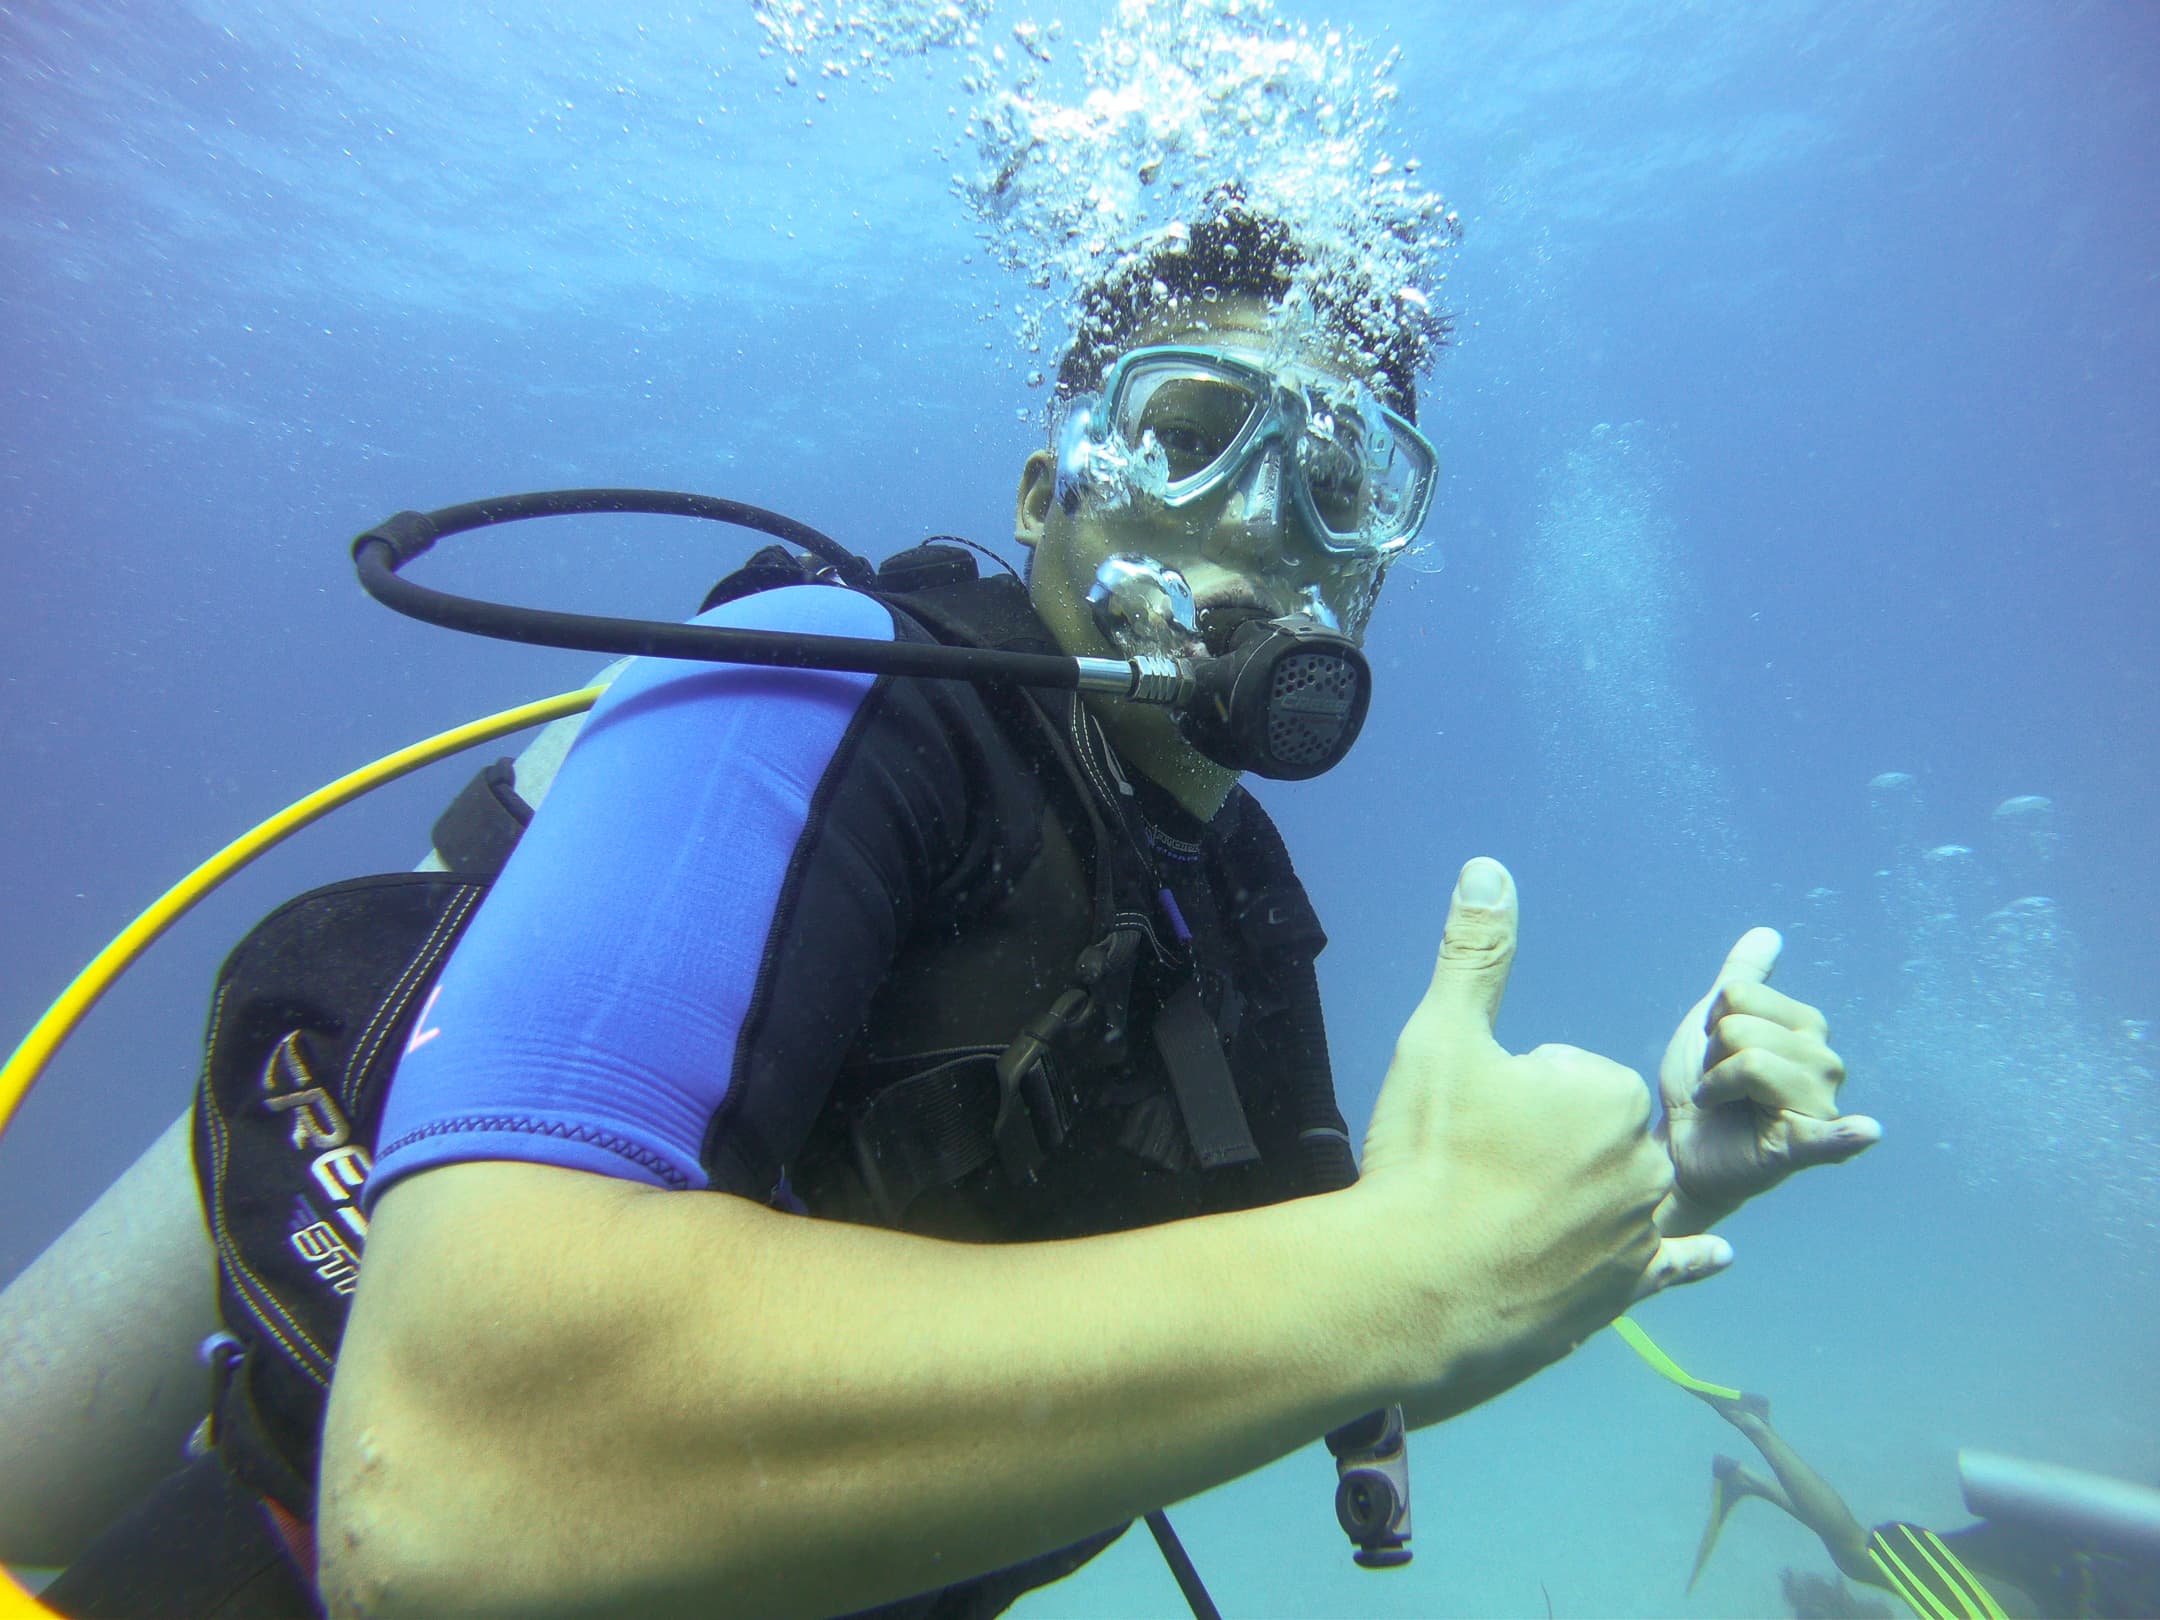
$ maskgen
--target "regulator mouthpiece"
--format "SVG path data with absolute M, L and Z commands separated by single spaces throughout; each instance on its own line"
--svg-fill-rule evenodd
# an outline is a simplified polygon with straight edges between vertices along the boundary
M 1205 652 L 1193 591 L 1182 573 L 1152 557 L 1122 552 L 1106 558 L 1098 568 L 1087 598 L 1096 627 L 1111 645 L 1128 656 L 1152 653 L 1177 658 Z
M 1362 727 L 1370 702 L 1371 676 L 1368 662 L 1352 640 L 1300 614 L 1271 620 L 1253 619 L 1237 627 L 1225 655 L 1194 660 L 1188 690 L 1180 693 L 1178 724 L 1183 735 L 1203 754 L 1228 768 L 1281 780 L 1304 780 L 1329 771 L 1347 755 Z

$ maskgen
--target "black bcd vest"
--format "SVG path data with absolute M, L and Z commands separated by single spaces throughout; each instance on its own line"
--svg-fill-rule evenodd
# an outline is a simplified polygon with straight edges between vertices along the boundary
M 1217 859 L 1159 847 L 1085 706 L 1070 694 L 984 689 L 1014 769 L 1042 784 L 1041 851 L 978 924 L 904 946 L 809 1135 L 775 1186 L 752 1186 L 714 1163 L 714 1185 L 805 1206 L 811 1214 L 967 1240 L 1028 1241 L 1121 1229 L 1333 1189 L 1356 1178 L 1330 1075 L 1312 961 L 1326 941 L 1272 823 L 1240 788 L 1214 824 Z M 438 821 L 433 842 L 451 870 L 370 876 L 315 889 L 274 910 L 232 950 L 217 979 L 196 1106 L 194 1162 L 217 1258 L 224 1333 L 208 1435 L 242 1484 L 304 1518 L 312 1515 L 322 1413 L 367 1230 L 359 1205 L 390 1077 L 423 998 L 530 816 L 506 760 L 479 773 Z M 929 544 L 883 564 L 877 594 L 921 633 L 947 643 L 1054 651 L 1017 580 L 978 578 L 966 552 Z M 706 603 L 819 576 L 820 570 L 772 547 L 718 587 Z M 1003 1600 L 1083 1561 L 1054 1554 Z

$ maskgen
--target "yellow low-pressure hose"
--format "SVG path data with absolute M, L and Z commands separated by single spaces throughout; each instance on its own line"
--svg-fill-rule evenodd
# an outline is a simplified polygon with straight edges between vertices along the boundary
M 605 688 L 593 686 L 513 708 L 463 725 L 411 745 L 337 779 L 283 809 L 216 853 L 168 890 L 107 945 L 54 1002 L 0 1070 L 0 1131 L 4 1131 L 30 1088 L 58 1048 L 107 989 L 163 932 L 223 881 L 298 830 L 377 787 L 445 757 L 499 737 L 589 709 Z

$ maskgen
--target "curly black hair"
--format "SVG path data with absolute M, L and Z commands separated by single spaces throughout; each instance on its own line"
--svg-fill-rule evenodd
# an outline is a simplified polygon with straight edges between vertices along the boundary
M 1098 389 L 1107 370 L 1141 327 L 1156 316 L 1224 297 L 1251 297 L 1270 303 L 1282 302 L 1310 257 L 1286 222 L 1249 208 L 1234 190 L 1211 195 L 1208 215 L 1188 229 L 1159 233 L 1136 251 L 1121 257 L 1101 278 L 1080 292 L 1074 334 L 1057 370 L 1056 397 L 1063 401 Z M 1371 287 L 1341 289 L 1323 275 L 1310 282 L 1314 310 L 1373 364 L 1373 383 L 1386 403 L 1414 422 L 1416 415 L 1415 377 L 1432 350 L 1444 343 L 1449 326 L 1445 316 L 1378 321 Z

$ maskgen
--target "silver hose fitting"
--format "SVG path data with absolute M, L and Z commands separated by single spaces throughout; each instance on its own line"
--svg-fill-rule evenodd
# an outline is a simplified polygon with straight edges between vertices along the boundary
M 1175 705 L 1190 682 L 1184 669 L 1176 659 L 1161 654 L 1143 654 L 1128 660 L 1083 657 L 1074 660 L 1078 668 L 1077 690 L 1094 693 L 1165 707 Z
M 1131 700 L 1166 707 L 1173 706 L 1180 701 L 1189 683 L 1179 661 L 1159 654 L 1142 654 L 1131 661 Z

